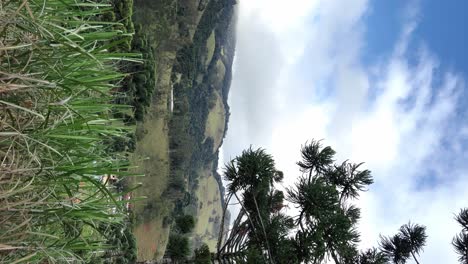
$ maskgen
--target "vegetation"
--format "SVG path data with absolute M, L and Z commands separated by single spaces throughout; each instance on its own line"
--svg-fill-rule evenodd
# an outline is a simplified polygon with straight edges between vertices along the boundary
M 1 3 L 0 24 L 0 152 L 1 167 L 0 180 L 0 263 L 15 263 L 19 262 L 36 263 L 62 262 L 79 263 L 105 261 L 118 255 L 130 262 L 134 260 L 135 248 L 125 220 L 124 202 L 118 199 L 122 194 L 107 188 L 100 176 L 112 174 L 123 178 L 128 175 L 129 163 L 123 154 L 109 152 L 104 143 L 113 139 L 126 136 L 130 128 L 112 116 L 114 112 L 125 111 L 129 107 L 111 104 L 114 92 L 125 75 L 118 70 L 121 61 L 136 62 L 140 59 L 133 54 L 112 52 L 127 35 L 121 28 L 121 23 L 105 21 L 105 14 L 112 11 L 111 1 L 50 0 L 46 1 L 9 1 Z M 117 229 L 126 234 L 126 239 L 110 237 Z
M 165 191 L 169 180 L 169 157 L 170 153 L 168 135 L 171 133 L 168 128 L 168 124 L 170 117 L 170 89 L 168 82 L 170 75 L 171 53 L 162 42 L 171 42 L 170 35 L 173 31 L 170 18 L 177 1 L 168 0 L 150 1 L 144 1 L 134 0 L 133 21 L 135 25 L 135 35 L 133 43 L 143 42 L 142 49 L 145 64 L 135 65 L 129 65 L 126 71 L 138 75 L 124 80 L 124 85 L 123 91 L 130 96 L 125 99 L 128 104 L 135 106 L 134 120 L 131 114 L 125 116 L 126 122 L 132 123 L 136 121 L 136 142 L 135 151 L 130 156 L 131 164 L 139 167 L 134 172 L 146 175 L 132 180 L 134 184 L 141 182 L 142 186 L 134 192 L 134 196 L 146 196 L 145 200 L 134 204 L 133 210 L 135 217 L 134 233 L 137 241 L 139 261 L 158 259 L 163 256 L 168 241 L 172 219 L 171 213 L 175 205 L 172 199 L 167 196 Z M 138 79 L 146 79 L 146 83 L 138 83 Z
M 102 226 L 100 231 L 105 235 L 107 240 L 107 244 L 115 246 L 107 250 L 102 258 L 93 259 L 92 263 L 97 263 L 110 264 L 114 263 L 125 264 L 132 264 L 136 262 L 137 258 L 137 254 L 136 242 L 131 229 L 131 225 L 127 223 L 124 225 L 119 224 L 115 224 L 108 226 Z
M 145 111 L 135 108 L 135 119 L 145 121 L 137 124 L 137 144 L 133 160 L 148 160 L 134 162 L 147 177 L 141 179 L 143 186 L 136 193 L 149 197 L 144 203 L 136 206 L 137 224 L 135 230 L 140 251 L 139 260 L 148 260 L 154 257 L 150 251 L 165 249 L 160 237 L 170 232 L 164 228 L 171 226 L 172 220 L 184 214 L 196 215 L 199 207 L 197 196 L 198 179 L 202 172 L 213 171 L 218 153 L 213 138 L 205 138 L 205 127 L 210 109 L 216 101 L 215 88 L 210 88 L 210 79 L 203 77 L 203 93 L 198 86 L 194 88 L 194 81 L 199 74 L 208 75 L 202 50 L 208 40 L 197 40 L 200 51 L 194 60 L 200 60 L 199 65 L 205 65 L 196 69 L 187 67 L 182 71 L 179 66 L 186 64 L 180 54 L 188 51 L 192 57 L 194 49 L 185 47 L 192 46 L 193 41 L 200 33 L 191 34 L 187 31 L 200 27 L 211 27 L 211 31 L 225 20 L 231 21 L 230 14 L 221 10 L 233 9 L 227 0 L 218 5 L 198 7 L 191 1 L 143 1 L 135 0 L 135 12 L 134 16 L 135 32 L 134 43 L 139 34 L 145 37 L 146 47 L 150 47 L 158 55 L 154 58 L 156 75 L 151 76 L 146 73 L 153 72 L 140 63 L 139 69 L 128 70 L 136 73 L 128 83 L 126 93 L 130 94 L 134 91 L 141 91 L 141 98 L 152 102 L 151 108 L 145 107 Z M 137 78 L 146 79 L 146 84 L 139 86 L 148 89 L 153 85 L 147 81 L 156 79 L 156 90 L 151 99 L 149 92 L 138 88 L 138 84 L 132 84 Z M 223 31 L 211 40 L 217 48 L 217 61 L 223 44 L 220 37 L 227 33 Z M 125 103 L 140 106 L 144 105 L 136 92 L 134 97 L 136 104 L 132 102 L 132 97 L 126 97 Z M 211 8 L 211 19 L 200 19 L 200 15 Z M 169 111 L 171 88 L 173 92 L 174 104 L 173 112 Z M 148 110 L 152 111 L 145 120 L 139 117 Z M 153 242 L 145 237 L 149 230 L 153 236 Z M 221 199 L 217 199 L 220 205 L 223 192 L 216 192 Z M 221 179 L 218 175 L 218 188 L 221 186 Z M 138 50 L 144 54 L 150 53 L 144 50 Z M 197 71 L 193 75 L 188 73 L 193 70 Z M 195 131 L 191 126 L 197 126 Z M 163 226 L 153 227 L 157 224 Z M 224 119 L 218 118 L 225 123 Z
M 82 0 L 57 0 L 31 1 L 6 1 L 0 6 L 0 51 L 0 263 L 136 263 L 137 245 L 132 233 L 131 219 L 121 198 L 129 192 L 121 181 L 115 187 L 100 179 L 105 175 L 116 175 L 122 178 L 131 175 L 126 152 L 134 150 L 137 138 L 128 124 L 134 118 L 141 121 L 154 98 L 153 93 L 156 83 L 155 40 L 139 23 L 135 28 L 132 21 L 132 0 L 104 0 L 91 2 Z M 163 194 L 173 206 L 161 207 L 161 201 L 151 196 L 141 212 L 142 222 L 151 223 L 158 214 L 162 226 L 169 227 L 175 218 L 175 227 L 169 238 L 166 255 L 176 262 L 208 263 L 213 260 L 244 263 L 322 263 L 332 261 L 336 263 L 405 263 L 412 259 L 418 263 L 427 238 L 425 226 L 410 223 L 403 225 L 395 235 L 381 238 L 378 248 L 358 251 L 359 234 L 357 228 L 361 210 L 353 203 L 373 181 L 369 171 L 361 169 L 362 163 L 335 163 L 333 150 L 313 140 L 301 149 L 302 159 L 298 164 L 303 173 L 296 184 L 284 192 L 276 188 L 283 181 L 283 173 L 276 169 L 273 158 L 263 150 L 248 149 L 227 165 L 224 176 L 228 183 L 224 214 L 230 201 L 235 198 L 242 208 L 231 229 L 225 232 L 223 215 L 216 252 L 212 255 L 206 243 L 195 249 L 192 260 L 188 260 L 191 246 L 188 235 L 194 228 L 196 221 L 188 212 L 189 205 L 198 204 L 194 194 L 201 171 L 216 167 L 218 141 L 206 135 L 206 131 L 216 131 L 215 121 L 210 123 L 209 110 L 217 107 L 221 96 L 227 113 L 227 96 L 230 82 L 233 47 L 231 19 L 234 1 L 201 1 L 196 10 L 206 10 L 201 17 L 188 17 L 185 8 L 173 8 L 178 1 L 136 1 L 143 5 L 163 5 L 168 11 L 163 20 L 167 25 L 157 24 L 158 32 L 170 32 L 170 20 L 178 16 L 178 25 L 182 38 L 172 73 L 175 107 L 169 122 L 170 140 L 159 149 L 165 154 L 154 161 L 162 172 L 169 165 L 172 171 L 167 182 L 158 182 L 165 190 Z M 452 243 L 461 263 L 468 263 L 468 209 L 464 209 L 455 217 L 463 230 L 453 238 Z M 287 215 L 283 209 L 286 200 L 298 209 L 298 215 Z M 186 41 L 191 35 L 188 24 L 191 20 L 200 20 L 191 40 Z M 146 126 L 138 134 L 140 141 L 145 134 L 153 136 Z M 159 122 L 156 129 L 162 132 L 165 122 Z M 151 145 L 142 156 L 155 149 Z M 223 49 L 232 50 L 223 56 Z M 223 73 L 221 78 L 212 72 Z M 154 167 L 146 167 L 154 173 Z
M 195 220 L 193 216 L 191 215 L 185 215 L 178 217 L 175 222 L 176 222 L 177 228 L 182 234 L 185 234 L 191 232 L 195 226 Z
M 275 183 L 282 182 L 283 174 L 275 168 L 273 158 L 261 149 L 256 150 L 248 149 L 226 166 L 224 177 L 229 182 L 227 202 L 234 196 L 243 207 L 223 245 L 223 238 L 219 238 L 217 259 L 236 258 L 250 262 L 249 258 L 262 259 L 266 263 L 298 263 L 305 262 L 320 263 L 329 257 L 337 263 L 346 263 L 358 255 L 357 244 L 359 236 L 355 228 L 360 214 L 359 208 L 351 204 L 350 200 L 358 197 L 360 192 L 373 182 L 369 170 L 359 170 L 360 165 L 347 162 L 340 164 L 333 164 L 334 151 L 329 147 L 322 148 L 319 142 L 313 141 L 301 149 L 303 160 L 297 163 L 304 173 L 294 187 L 287 190 L 287 198 L 281 190 L 275 189 Z M 300 211 L 298 215 L 291 217 L 281 212 L 285 197 Z M 300 226 L 294 237 L 287 237 L 294 226 Z
M 171 233 L 168 244 L 166 250 L 166 254 L 170 259 L 176 263 L 187 259 L 190 253 L 190 250 L 188 237 L 180 234 L 175 233 Z
M 455 236 L 452 242 L 456 252 L 459 256 L 459 262 L 464 264 L 468 264 L 468 208 L 463 208 L 460 212 L 455 218 L 458 223 L 462 226 L 462 230 L 459 234 Z
M 132 105 L 134 110 L 134 118 L 138 121 L 142 121 L 147 110 L 150 105 L 153 93 L 155 89 L 155 64 L 154 51 L 150 44 L 148 36 L 142 32 L 141 25 L 137 25 L 131 48 L 131 52 L 142 54 L 143 56 L 143 63 L 132 63 L 125 66 L 125 71 L 132 74 L 127 76 L 122 85 L 122 90 L 125 96 L 118 98 L 118 103 Z M 127 123 L 131 117 L 127 116 Z
M 335 151 L 329 147 L 324 147 L 317 141 L 312 141 L 301 148 L 302 160 L 297 163 L 303 174 L 292 188 L 287 189 L 286 195 L 274 187 L 283 180 L 283 172 L 276 170 L 273 158 L 262 149 L 248 149 L 225 166 L 224 176 L 228 184 L 227 203 L 234 197 L 242 207 L 228 234 L 221 230 L 216 253 L 212 258 L 221 262 L 260 263 L 323 263 L 332 260 L 336 264 L 347 263 L 405 263 L 411 257 L 419 264 L 417 256 L 421 253 L 426 241 L 425 226 L 409 223 L 401 227 L 398 234 L 391 237 L 381 237 L 380 249 L 373 248 L 359 252 L 357 246 L 359 235 L 356 226 L 360 217 L 360 209 L 352 203 L 373 181 L 369 171 L 361 169 L 362 163 L 357 164 L 346 161 L 340 164 L 334 163 Z M 289 216 L 283 212 L 285 198 L 297 209 L 298 215 Z M 462 250 L 463 239 L 454 238 L 454 245 Z
M 196 264 L 210 264 L 211 262 L 211 254 L 208 245 L 204 244 L 201 245 L 201 246 L 194 251 L 194 256 L 193 263 Z
M 196 213 L 196 224 L 194 232 L 193 247 L 195 248 L 200 247 L 204 242 L 209 246 L 210 250 L 216 250 L 216 245 L 220 228 L 222 213 L 222 208 L 221 191 L 219 190 L 219 186 L 211 170 L 209 169 L 215 165 L 209 164 L 209 168 L 202 171 L 199 172 L 200 176 L 197 180 L 198 184 L 196 192 L 196 199 L 192 199 L 191 204 L 184 210 Z
M 418 260 L 416 257 L 422 250 L 425 245 L 427 236 L 425 232 L 426 227 L 416 224 L 409 223 L 402 226 L 401 227 L 398 234 L 397 234 L 392 237 L 381 237 L 381 244 L 380 246 L 384 255 L 395 263 L 404 263 L 411 257 L 419 264 Z
M 210 36 L 215 30 L 220 31 L 216 34 L 215 49 L 210 65 L 216 65 L 216 62 L 221 60 L 221 50 L 227 38 L 228 30 L 223 30 L 222 26 L 228 26 L 232 19 L 234 1 L 222 0 L 224 1 L 210 1 L 203 9 L 203 13 L 196 28 L 193 39 L 180 48 L 176 56 L 176 62 L 172 69 L 172 75 L 174 99 L 174 110 L 169 123 L 171 156 L 170 154 L 171 177 L 167 192 L 171 198 L 180 199 L 188 189 L 184 180 L 188 180 L 189 193 L 194 197 L 200 170 L 217 158 L 216 143 L 220 143 L 220 138 L 215 143 L 213 138 L 206 137 L 206 126 L 210 110 L 216 105 L 218 97 L 216 89 L 223 91 L 223 103 L 227 106 L 227 95 L 228 91 L 216 86 L 209 76 L 216 73 L 213 66 L 205 67 L 205 59 L 208 53 L 207 48 Z M 188 7 L 177 12 L 180 31 L 187 22 L 186 16 L 192 15 Z M 223 80 L 231 77 L 224 74 Z M 217 183 L 222 186 L 220 176 Z M 200 83 L 198 76 L 202 76 Z M 232 48 L 230 54 L 234 53 Z M 221 109 L 221 104 L 217 107 Z M 222 120 L 226 124 L 227 120 Z

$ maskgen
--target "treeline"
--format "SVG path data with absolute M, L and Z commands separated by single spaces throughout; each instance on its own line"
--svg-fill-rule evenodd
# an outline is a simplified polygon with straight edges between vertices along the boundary
M 167 192 L 173 197 L 178 193 L 180 197 L 188 190 L 196 190 L 198 183 L 199 171 L 217 158 L 217 153 L 213 153 L 214 142 L 212 138 L 205 138 L 205 128 L 209 112 L 216 102 L 215 88 L 208 78 L 209 72 L 204 66 L 204 55 L 209 35 L 222 25 L 227 26 L 223 21 L 231 21 L 233 1 L 212 1 L 207 4 L 193 37 L 193 41 L 183 47 L 177 52 L 176 63 L 173 68 L 171 78 L 173 82 L 174 108 L 169 124 L 170 134 L 170 165 L 171 177 Z M 176 13 L 181 17 L 191 16 L 187 10 L 180 10 Z M 220 46 L 225 44 L 218 39 L 217 47 L 218 59 L 221 52 Z M 205 76 L 200 84 L 196 78 L 200 75 Z M 196 207 L 196 199 L 190 202 Z M 184 19 L 180 20 L 185 23 Z
M 143 60 L 133 61 L 125 61 L 120 63 L 119 67 L 121 71 L 127 74 L 120 84 L 120 89 L 115 92 L 115 103 L 126 105 L 131 105 L 133 109 L 132 113 L 118 113 L 117 116 L 125 119 L 127 124 L 131 124 L 137 121 L 142 121 L 147 110 L 150 105 L 155 88 L 155 63 L 154 50 L 147 34 L 142 29 L 142 25 L 133 23 L 133 0 L 113 0 L 113 10 L 108 11 L 104 16 L 104 20 L 119 23 L 116 29 L 124 32 L 124 34 L 113 41 L 117 44 L 112 47 L 112 51 L 123 53 L 130 53 L 141 54 Z
M 205 138 L 206 125 L 209 112 L 214 106 L 217 99 L 214 86 L 209 76 L 212 69 L 205 68 L 205 61 L 207 41 L 211 33 L 215 31 L 225 21 L 231 21 L 232 12 L 225 12 L 233 8 L 230 1 L 211 1 L 206 5 L 199 6 L 195 10 L 190 2 L 177 11 L 178 23 L 180 34 L 186 44 L 179 49 L 176 55 L 176 62 L 172 69 L 171 78 L 173 85 L 173 110 L 169 122 L 170 176 L 168 187 L 163 195 L 173 200 L 175 205 L 171 218 L 167 220 L 172 223 L 172 219 L 178 219 L 186 214 L 196 215 L 198 208 L 198 201 L 195 193 L 198 187 L 200 174 L 204 171 L 212 171 L 213 167 L 208 168 L 209 164 L 216 166 L 218 152 L 214 153 L 214 141 L 212 137 Z M 186 249 L 188 239 L 177 231 L 171 235 L 167 250 L 166 256 L 179 261 L 187 259 Z M 207 246 L 203 246 L 195 251 L 195 263 L 208 263 L 201 260 L 210 260 L 210 253 Z M 193 36 L 193 41 L 189 40 L 189 30 L 196 14 L 200 9 L 204 10 L 203 14 Z M 218 59 L 221 52 L 221 46 L 225 44 L 219 38 L 216 50 Z M 200 83 L 199 76 L 203 76 Z
M 123 88 L 128 100 L 126 103 L 132 105 L 134 108 L 134 118 L 138 121 L 142 121 L 152 100 L 153 94 L 156 88 L 155 84 L 156 80 L 155 73 L 155 63 L 154 50 L 152 47 L 148 37 L 142 30 L 142 25 L 138 24 L 135 28 L 135 32 L 132 43 L 132 52 L 142 54 L 143 56 L 143 63 L 134 63 L 127 66 L 126 71 L 131 74 L 124 80 Z

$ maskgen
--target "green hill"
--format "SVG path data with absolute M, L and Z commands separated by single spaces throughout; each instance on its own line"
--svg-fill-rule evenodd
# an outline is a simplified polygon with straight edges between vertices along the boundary
M 142 121 L 137 123 L 137 140 L 135 152 L 132 156 L 133 165 L 138 165 L 137 171 L 147 176 L 134 179 L 142 183 L 142 187 L 135 191 L 135 196 L 147 196 L 146 200 L 134 204 L 134 211 L 136 226 L 134 230 L 137 242 L 139 260 L 160 259 L 164 253 L 173 219 L 180 214 L 193 214 L 197 220 L 195 230 L 191 236 L 195 247 L 202 242 L 207 243 L 212 249 L 216 243 L 216 233 L 219 229 L 224 190 L 220 177 L 217 173 L 218 150 L 222 143 L 226 130 L 229 117 L 229 108 L 227 101 L 232 74 L 232 65 L 235 48 L 235 1 L 227 0 L 205 0 L 151 1 L 135 0 L 133 22 L 148 38 L 154 50 L 155 66 L 155 85 L 150 104 Z

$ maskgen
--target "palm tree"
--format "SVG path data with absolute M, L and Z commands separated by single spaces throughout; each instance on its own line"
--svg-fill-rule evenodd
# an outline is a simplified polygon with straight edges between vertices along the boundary
M 391 237 L 387 237 L 381 236 L 381 241 L 379 242 L 381 250 L 386 257 L 391 260 L 395 264 L 404 264 L 410 257 L 410 252 L 409 245 L 405 239 L 401 238 L 398 234 Z
M 297 255 L 301 257 L 300 262 L 321 263 L 327 256 L 332 258 L 336 264 L 345 263 L 354 259 L 359 255 L 355 245 L 359 242 L 359 235 L 355 227 L 360 217 L 360 209 L 350 204 L 350 200 L 358 197 L 360 191 L 365 191 L 367 186 L 373 183 L 370 171 L 358 169 L 362 164 L 354 164 L 346 161 L 339 165 L 334 165 L 334 156 L 335 152 L 330 146 L 322 147 L 321 142 L 313 140 L 301 148 L 302 161 L 297 163 L 303 173 L 299 180 L 292 189 L 288 189 L 288 200 L 299 209 L 299 213 L 295 220 L 300 230 L 296 233 Z
M 321 142 L 313 140 L 301 147 L 302 160 L 297 163 L 303 173 L 295 185 L 287 191 L 286 199 L 298 209 L 298 216 L 290 217 L 281 213 L 285 196 L 282 192 L 275 189 L 275 184 L 282 181 L 284 174 L 276 169 L 273 159 L 262 149 L 253 150 L 251 147 L 227 164 L 224 173 L 224 178 L 228 182 L 226 202 L 224 212 L 226 211 L 230 200 L 235 197 L 238 201 L 241 209 L 228 233 L 224 234 L 223 223 L 219 235 L 217 251 L 214 258 L 221 263 L 322 263 L 331 258 L 337 264 L 359 263 L 366 264 L 382 264 L 386 258 L 384 254 L 375 250 L 359 254 L 357 247 L 359 236 L 356 226 L 360 218 L 360 209 L 353 204 L 353 200 L 359 197 L 360 193 L 367 190 L 367 186 L 373 183 L 370 171 L 361 169 L 362 163 L 356 164 L 346 161 L 340 164 L 334 164 L 335 151 L 330 147 L 322 147 Z M 293 237 L 289 237 L 294 226 L 298 226 Z
M 456 252 L 459 256 L 459 262 L 464 264 L 468 264 L 468 234 L 465 232 L 461 232 L 455 236 L 452 242 L 452 244 L 454 247 Z
M 459 262 L 464 264 L 468 264 L 468 208 L 463 208 L 460 212 L 455 218 L 455 219 L 462 227 L 462 231 L 454 237 L 452 241 L 452 245 L 454 246 L 456 252 L 459 256 Z
M 310 143 L 306 143 L 305 145 L 301 147 L 301 152 L 302 160 L 297 163 L 300 168 L 303 172 L 309 172 L 309 180 L 314 172 L 319 173 L 323 173 L 332 165 L 334 161 L 333 159 L 336 152 L 329 146 L 322 148 L 321 141 L 312 140 Z
M 415 262 L 419 264 L 419 263 L 415 255 L 419 255 L 426 243 L 427 236 L 425 232 L 426 228 L 426 227 L 421 225 L 409 223 L 404 225 L 400 227 L 400 234 L 402 238 L 408 242 L 410 248 L 410 252 Z
M 382 252 L 396 264 L 406 263 L 407 260 L 412 256 L 416 263 L 420 264 L 416 257 L 423 249 L 426 243 L 427 236 L 425 232 L 426 227 L 421 225 L 409 223 L 400 227 L 399 232 L 392 237 L 385 237 L 381 236 L 381 240 L 380 245 Z
M 347 161 L 344 161 L 340 166 L 335 165 L 333 170 L 328 170 L 326 174 L 327 179 L 340 188 L 340 200 L 345 199 L 354 199 L 359 196 L 359 192 L 366 191 L 366 187 L 372 184 L 373 180 L 371 174 L 369 170 L 359 170 L 359 168 L 363 163 L 354 164 Z
M 375 248 L 371 248 L 359 254 L 358 259 L 355 263 L 364 264 L 384 264 L 388 263 L 388 259 L 384 253 L 379 251 Z
M 275 260 L 270 245 L 271 232 L 266 232 L 271 226 L 272 219 L 271 214 L 281 205 L 284 196 L 278 192 L 274 192 L 274 183 L 282 181 L 283 177 L 283 173 L 275 168 L 275 164 L 273 158 L 262 149 L 255 149 L 249 148 L 240 155 L 227 164 L 224 173 L 225 180 L 229 182 L 227 188 L 227 203 L 233 195 L 238 201 L 242 208 L 226 241 L 221 247 L 222 236 L 218 240 L 218 255 L 222 255 L 226 253 L 230 253 L 241 250 L 250 250 L 249 253 L 267 251 L 267 256 L 263 256 L 265 262 L 274 264 Z M 274 211 L 272 207 L 276 208 Z

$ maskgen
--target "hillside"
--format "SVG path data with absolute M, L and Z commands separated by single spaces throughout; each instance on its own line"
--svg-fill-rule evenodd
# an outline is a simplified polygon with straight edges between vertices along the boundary
M 137 123 L 137 139 L 135 152 L 131 157 L 133 165 L 139 166 L 135 171 L 146 175 L 135 180 L 142 183 L 142 187 L 135 191 L 135 196 L 147 196 L 146 200 L 135 203 L 134 212 L 136 225 L 134 231 L 137 242 L 139 260 L 148 260 L 161 258 L 164 253 L 173 219 L 182 214 L 193 214 L 196 219 L 196 226 L 192 238 L 195 247 L 202 242 L 206 243 L 213 249 L 216 242 L 216 233 L 219 229 L 224 190 L 220 177 L 216 171 L 218 163 L 218 152 L 225 134 L 229 117 L 229 107 L 227 102 L 232 72 L 232 65 L 235 48 L 235 0 L 210 0 L 149 1 L 135 0 L 133 20 L 136 26 L 147 36 L 153 48 L 156 68 L 154 90 L 151 101 L 143 120 Z

